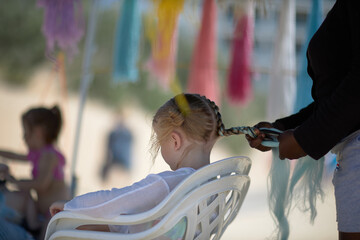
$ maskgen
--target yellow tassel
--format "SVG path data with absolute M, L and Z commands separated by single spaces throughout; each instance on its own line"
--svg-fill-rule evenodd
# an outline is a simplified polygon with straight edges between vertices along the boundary
M 162 59 L 168 57 L 170 53 L 171 43 L 172 37 L 174 33 L 177 26 L 178 17 L 182 10 L 183 10 L 184 0 L 154 0 L 154 3 L 157 4 L 157 16 L 158 20 L 157 25 L 157 32 L 158 36 L 157 41 L 155 41 L 152 47 L 153 51 L 153 57 L 156 59 Z

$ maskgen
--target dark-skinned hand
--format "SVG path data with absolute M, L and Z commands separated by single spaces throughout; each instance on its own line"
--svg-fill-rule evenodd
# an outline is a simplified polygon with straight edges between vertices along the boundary
M 279 144 L 279 158 L 282 160 L 286 158 L 289 159 L 297 159 L 303 157 L 307 155 L 298 143 L 295 138 L 293 132 L 293 130 L 287 130 L 280 134 L 278 138 Z
M 264 146 L 261 144 L 265 137 L 265 134 L 261 133 L 259 129 L 258 128 L 273 128 L 273 126 L 271 123 L 267 122 L 260 122 L 253 127 L 257 128 L 255 130 L 255 134 L 258 136 L 256 138 L 252 138 L 250 135 L 246 134 L 245 137 L 247 140 L 250 146 L 251 147 L 259 150 L 263 152 L 271 150 L 271 148 L 269 147 Z

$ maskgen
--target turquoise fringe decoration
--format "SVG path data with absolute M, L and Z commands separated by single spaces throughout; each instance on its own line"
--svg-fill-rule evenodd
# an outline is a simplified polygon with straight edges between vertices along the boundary
M 140 18 L 140 10 L 138 4 L 138 0 L 124 0 L 121 11 L 121 14 L 118 20 L 117 27 L 115 45 L 113 68 L 113 81 L 118 83 L 119 82 L 125 82 L 129 81 L 134 82 L 138 79 L 138 71 L 137 66 L 139 47 L 141 19 Z
M 302 212 L 310 212 L 310 223 L 313 224 L 315 219 L 317 215 L 316 204 L 318 195 L 323 201 L 324 193 L 321 187 L 322 178 L 323 178 L 324 161 L 324 157 L 318 160 L 317 161 L 308 156 L 305 156 L 297 161 L 290 183 L 289 188 L 290 200 L 295 196 L 296 204 Z M 294 191 L 295 185 L 299 185 L 297 191 Z
M 289 160 L 280 160 L 278 156 L 279 156 L 279 148 L 272 148 L 273 159 L 269 175 L 268 176 L 268 203 L 271 215 L 276 225 L 276 228 L 273 233 L 274 234 L 273 239 L 283 240 L 287 240 L 289 236 L 290 230 L 289 226 L 289 222 L 287 218 L 291 205 L 289 201 L 289 190 L 288 186 L 290 177 L 290 164 Z
M 299 183 L 301 191 L 295 194 L 302 195 L 303 202 L 303 206 L 299 206 L 304 211 L 310 211 L 310 221 L 313 223 L 317 213 L 316 208 L 316 202 L 317 196 L 323 197 L 323 193 L 321 187 L 321 182 L 323 174 L 324 162 L 324 158 L 320 159 L 316 161 L 310 157 L 306 156 L 298 161 L 294 170 L 290 185 L 290 194 L 293 195 L 294 188 L 297 183 Z M 312 81 L 307 72 L 307 60 L 306 55 L 307 47 L 312 37 L 322 23 L 322 0 L 313 0 L 311 12 L 308 18 L 307 33 L 307 41 L 304 43 L 302 51 L 302 63 L 297 79 L 297 94 L 294 112 L 296 112 L 305 107 L 313 101 L 311 94 Z M 298 201 L 302 197 L 297 196 Z
M 301 58 L 300 69 L 298 73 L 297 80 L 297 94 L 294 108 L 294 112 L 296 112 L 310 104 L 313 100 L 311 94 L 312 81 L 310 77 L 307 72 L 307 59 L 306 54 L 308 45 L 312 37 L 319 27 L 322 22 L 322 13 L 323 9 L 322 4 L 322 0 L 312 0 L 312 9 L 310 14 L 308 18 L 307 27 L 307 39 L 304 43 L 301 54 L 302 54 Z

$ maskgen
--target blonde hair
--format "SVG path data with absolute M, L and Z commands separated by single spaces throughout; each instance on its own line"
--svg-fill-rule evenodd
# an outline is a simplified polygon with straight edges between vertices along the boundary
M 186 136 L 195 141 L 206 142 L 220 136 L 228 136 L 242 133 L 235 128 L 225 129 L 219 109 L 215 103 L 204 96 L 200 96 L 199 94 L 185 94 L 180 94 L 172 98 L 159 108 L 154 117 L 152 123 L 153 131 L 151 141 L 151 153 L 154 160 L 158 153 L 160 148 L 160 143 L 166 139 L 175 128 L 180 128 L 185 132 Z

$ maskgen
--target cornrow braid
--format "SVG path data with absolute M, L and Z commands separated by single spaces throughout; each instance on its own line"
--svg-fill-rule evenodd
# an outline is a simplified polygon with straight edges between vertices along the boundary
M 222 121 L 222 117 L 218 106 L 212 101 L 204 96 L 200 96 L 203 100 L 207 102 L 209 106 L 213 109 L 216 118 L 217 126 L 217 132 L 219 136 L 227 136 L 243 134 L 247 134 L 253 137 L 257 136 L 256 135 L 253 127 L 244 126 L 238 127 L 232 127 L 228 129 L 226 129 Z

